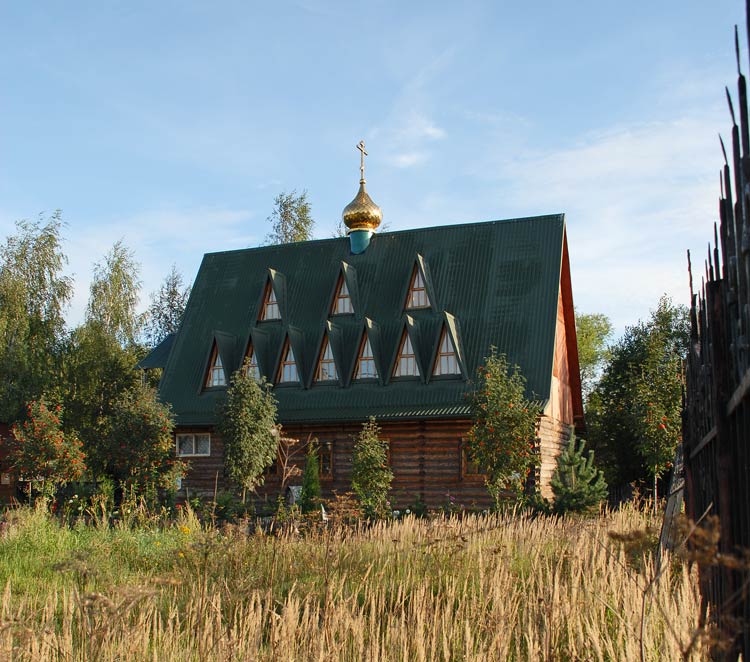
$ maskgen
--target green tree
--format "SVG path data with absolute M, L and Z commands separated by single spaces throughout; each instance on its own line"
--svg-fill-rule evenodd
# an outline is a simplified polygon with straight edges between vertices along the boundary
M 673 456 L 680 432 L 681 382 L 681 365 L 686 355 L 689 338 L 688 310 L 683 306 L 676 306 L 664 295 L 647 320 L 627 328 L 622 338 L 613 345 L 601 378 L 589 397 L 586 413 L 589 442 L 596 451 L 597 460 L 609 485 L 620 485 L 661 476 Z
M 594 466 L 594 454 L 592 450 L 584 457 L 585 442 L 582 438 L 578 444 L 574 433 L 567 446 L 559 458 L 551 480 L 551 487 L 555 496 L 554 508 L 557 513 L 574 512 L 585 512 L 597 507 L 607 496 L 608 492 L 607 485 L 602 472 Z
M 299 499 L 299 505 L 301 510 L 305 513 L 313 511 L 317 506 L 320 500 L 321 494 L 321 489 L 319 473 L 319 453 L 317 444 L 317 440 L 312 440 L 307 444 L 306 461 L 302 477 L 302 486 Z
M 62 348 L 65 337 L 65 324 L 63 315 L 72 295 L 72 280 L 61 273 L 67 261 L 61 246 L 62 215 L 57 211 L 47 219 L 40 216 L 37 221 L 22 220 L 16 223 L 16 234 L 9 237 L 0 249 L 0 384 L 0 420 L 12 421 L 22 416 L 26 402 L 39 398 L 44 393 L 52 393 L 60 379 Z
M 526 381 L 517 365 L 509 366 L 506 356 L 493 349 L 483 365 L 478 368 L 476 380 L 470 398 L 473 423 L 468 435 L 468 452 L 470 459 L 478 464 L 486 474 L 487 487 L 497 507 L 500 502 L 503 491 L 510 489 L 519 493 L 529 471 L 535 462 L 536 426 L 540 411 L 538 406 L 525 396 Z
M 135 310 L 138 304 L 141 282 L 139 276 L 140 267 L 135 260 L 133 252 L 119 239 L 107 254 L 102 262 L 95 264 L 86 316 L 88 322 L 98 323 L 105 333 L 115 338 L 123 346 L 136 345 L 142 320 Z
M 103 435 L 106 448 L 104 472 L 122 486 L 145 496 L 154 503 L 158 488 L 174 489 L 176 479 L 184 474 L 184 465 L 175 456 L 173 431 L 174 423 L 169 406 L 160 402 L 154 389 L 141 385 L 125 392 L 116 401 L 107 419 Z
M 607 345 L 612 335 L 612 323 L 605 314 L 580 314 L 577 310 L 575 314 L 577 342 L 583 396 L 586 401 L 594 386 L 608 355 Z
M 393 478 L 393 474 L 388 464 L 388 441 L 381 439 L 381 430 L 372 416 L 368 421 L 364 423 L 361 431 L 355 440 L 352 461 L 352 488 L 360 504 L 365 515 L 370 518 L 378 518 L 385 517 L 389 514 L 388 495 Z
M 246 359 L 245 364 L 232 375 L 225 402 L 221 409 L 219 429 L 224 445 L 224 464 L 227 475 L 235 482 L 242 487 L 244 504 L 246 497 L 246 491 L 251 491 L 264 482 L 263 471 L 277 459 L 279 437 L 276 422 L 276 403 L 269 385 L 264 382 L 259 384 L 248 373 L 247 368 L 250 362 Z
M 51 408 L 41 399 L 29 403 L 27 409 L 27 417 L 23 424 L 13 426 L 11 437 L 8 441 L 8 456 L 6 460 L 12 471 L 35 482 L 41 482 L 41 491 L 48 496 L 53 495 L 57 487 L 66 483 L 80 479 L 86 468 L 81 443 L 74 433 L 64 433 L 61 424 L 62 410 L 59 405 Z
M 159 289 L 150 295 L 151 303 L 145 315 L 144 325 L 144 337 L 148 347 L 155 347 L 170 334 L 176 332 L 179 328 L 191 290 L 190 286 L 184 283 L 182 275 L 173 264 L 169 273 Z
M 282 244 L 311 240 L 314 221 L 311 216 L 311 208 L 306 196 L 308 191 L 304 190 L 299 194 L 294 190 L 289 193 L 282 192 L 275 198 L 273 212 L 267 219 L 273 229 L 265 240 L 271 244 Z

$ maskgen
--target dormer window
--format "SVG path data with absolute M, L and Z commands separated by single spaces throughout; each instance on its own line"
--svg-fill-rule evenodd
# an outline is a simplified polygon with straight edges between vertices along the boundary
M 400 348 L 393 373 L 394 377 L 419 377 L 419 370 L 409 334 L 405 330 L 402 337 Z
M 263 306 L 261 311 L 260 320 L 277 320 L 281 319 L 280 310 L 276 295 L 270 280 L 267 283 Z
M 222 361 L 216 345 L 215 343 L 212 351 L 205 387 L 211 387 L 226 386 L 226 377 Z
M 261 375 L 253 347 L 250 344 L 246 357 L 245 369 L 246 375 L 259 382 L 261 379 Z
M 431 306 L 427 292 L 423 276 L 419 267 L 415 264 L 412 276 L 409 291 L 407 297 L 405 309 L 428 308 Z
M 299 381 L 297 367 L 293 351 L 288 338 L 287 338 L 282 355 L 281 363 L 279 368 L 278 383 L 294 383 Z
M 315 377 L 315 382 L 329 382 L 338 380 L 338 376 L 335 362 L 329 340 L 327 334 L 324 338 L 319 361 Z
M 356 370 L 355 379 L 376 379 L 378 375 L 370 342 L 366 333 L 364 333 L 360 349 Z
M 345 280 L 342 274 L 339 278 L 335 297 L 333 303 L 331 313 L 332 315 L 353 314 L 354 311 L 350 294 Z
M 446 328 L 443 327 L 438 353 L 434 364 L 433 375 L 460 375 L 461 371 L 458 362 L 455 348 Z

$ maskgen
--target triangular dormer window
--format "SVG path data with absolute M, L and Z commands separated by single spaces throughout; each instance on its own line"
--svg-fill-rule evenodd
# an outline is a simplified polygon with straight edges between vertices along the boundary
M 431 307 L 425 284 L 424 277 L 419 267 L 415 264 L 412 274 L 409 290 L 406 301 L 405 309 L 427 308 Z
M 277 320 L 281 319 L 280 310 L 276 295 L 270 279 L 267 281 L 263 304 L 259 318 L 261 320 Z
M 354 312 L 352 301 L 346 282 L 342 275 L 341 275 L 338 282 L 334 299 L 331 311 L 332 316 L 333 315 L 353 314 Z
M 442 332 L 438 351 L 433 370 L 433 375 L 460 375 L 461 372 L 457 357 L 456 350 L 449 334 L 444 326 Z
M 221 358 L 216 343 L 214 343 L 205 384 L 206 387 L 226 386 L 226 376 Z
M 393 373 L 393 377 L 418 377 L 420 373 L 415 354 L 412 345 L 411 339 L 408 333 L 404 331 L 401 342 Z
M 259 367 L 252 343 L 248 348 L 244 365 L 245 367 L 246 374 L 257 382 L 261 381 L 261 376 Z
M 355 379 L 376 379 L 378 375 L 372 350 L 369 338 L 365 332 L 362 339 L 361 345 L 356 368 Z
M 337 370 L 330 343 L 327 335 L 324 337 L 317 369 L 315 376 L 315 382 L 330 382 L 338 380 Z
M 296 363 L 292 348 L 287 337 L 282 353 L 282 357 L 279 369 L 277 383 L 293 383 L 299 381 L 298 372 Z

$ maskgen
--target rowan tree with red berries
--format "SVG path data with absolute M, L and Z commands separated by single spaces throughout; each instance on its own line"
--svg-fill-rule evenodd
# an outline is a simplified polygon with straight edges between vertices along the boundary
M 519 495 L 530 470 L 536 462 L 536 425 L 540 407 L 526 397 L 526 381 L 517 365 L 510 366 L 505 355 L 492 348 L 490 355 L 478 369 L 474 387 L 469 396 L 474 424 L 469 432 L 467 452 L 470 460 L 476 463 L 485 475 L 487 488 L 497 507 L 508 490 Z
M 86 469 L 84 455 L 81 442 L 74 433 L 64 433 L 62 426 L 62 408 L 58 405 L 51 407 L 42 399 L 28 402 L 26 413 L 27 417 L 22 425 L 14 424 L 8 446 L 9 450 L 6 462 L 11 470 L 20 477 L 30 481 L 30 485 L 36 483 L 44 495 L 52 496 L 58 487 L 72 481 L 80 479 Z

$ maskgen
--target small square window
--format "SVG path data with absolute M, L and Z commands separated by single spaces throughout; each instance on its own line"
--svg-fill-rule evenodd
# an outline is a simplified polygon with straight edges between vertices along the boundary
M 204 433 L 196 434 L 180 434 L 176 435 L 176 444 L 178 456 L 210 456 L 210 434 Z

